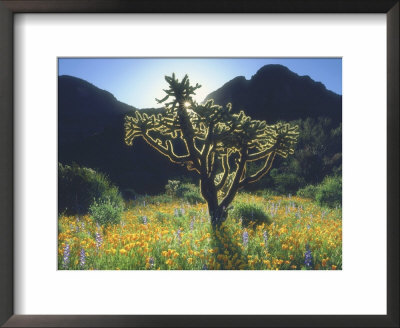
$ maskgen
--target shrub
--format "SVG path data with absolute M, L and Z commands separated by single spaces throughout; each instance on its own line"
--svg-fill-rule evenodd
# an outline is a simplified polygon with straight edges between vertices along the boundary
M 184 197 L 184 194 L 188 192 L 198 192 L 198 188 L 196 185 L 189 183 L 180 183 L 176 191 L 175 195 L 180 198 Z
M 191 204 L 201 203 L 205 202 L 201 194 L 199 188 L 195 184 L 189 183 L 183 183 L 177 180 L 169 180 L 166 186 L 166 194 L 183 199 Z
M 267 189 L 261 189 L 263 190 L 259 190 L 255 191 L 255 195 L 262 197 L 266 199 L 269 199 L 273 197 L 273 196 L 277 196 L 277 192 L 273 190 Z
M 121 221 L 124 208 L 122 202 L 115 202 L 110 199 L 105 199 L 107 200 L 102 200 L 98 202 L 95 200 L 88 210 L 93 220 L 98 224 L 107 226 L 108 225 L 117 224 Z
M 157 195 L 151 196 L 146 195 L 142 195 L 138 197 L 137 196 L 136 203 L 143 204 L 143 203 L 148 204 L 158 205 L 162 203 L 169 203 L 173 201 L 174 200 L 172 195 L 166 194 L 161 194 Z
M 304 198 L 307 198 L 315 200 L 316 194 L 318 190 L 318 187 L 313 185 L 307 185 L 307 186 L 297 191 L 297 195 Z
M 204 200 L 199 191 L 188 191 L 183 194 L 183 199 L 188 202 L 188 203 L 193 205 L 197 203 L 204 203 Z
M 319 205 L 333 207 L 337 206 L 341 206 L 342 202 L 342 181 L 341 177 L 335 176 L 337 177 L 326 177 L 323 181 L 318 187 L 315 198 Z
M 261 206 L 256 204 L 246 203 L 241 203 L 234 204 L 234 208 L 231 215 L 237 219 L 242 219 L 243 226 L 247 227 L 251 225 L 252 222 L 255 225 L 259 225 L 263 223 L 268 224 L 272 223 L 269 217 L 264 211 Z
M 180 181 L 176 180 L 168 180 L 167 185 L 166 184 L 165 189 L 167 194 L 172 196 L 176 196 L 176 193 L 179 186 L 181 184 Z
M 99 173 L 92 169 L 73 165 L 71 166 L 59 164 L 58 167 L 58 211 L 67 215 L 80 214 L 86 214 L 95 199 L 99 201 L 108 199 L 113 203 L 122 203 L 122 198 L 117 187 L 111 184 L 107 177 L 103 174 Z
M 273 181 L 275 188 L 276 191 L 281 194 L 295 193 L 299 188 L 299 187 L 304 186 L 305 182 L 304 178 L 293 173 L 279 173 L 279 171 L 275 169 L 271 169 L 271 177 Z
M 165 203 L 171 203 L 173 201 L 173 197 L 169 195 L 165 194 L 159 194 L 161 195 L 156 195 L 152 197 L 152 201 L 154 204 Z
M 179 187 L 177 191 L 177 196 L 182 198 L 189 203 L 193 205 L 193 204 L 200 203 L 204 203 L 205 201 L 200 192 L 199 187 L 193 184 L 189 183 L 184 183 L 179 186 Z

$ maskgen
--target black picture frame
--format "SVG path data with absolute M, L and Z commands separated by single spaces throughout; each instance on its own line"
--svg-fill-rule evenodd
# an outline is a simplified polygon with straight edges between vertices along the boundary
M 399 327 L 399 189 L 399 7 L 399 0 L 216 0 L 189 1 L 185 0 L 30 0 L 25 1 L 13 0 L 0 0 L 0 196 L 0 323 L 6 327 L 136 327 L 167 326 L 185 327 L 214 326 L 239 327 L 239 326 L 256 327 Z M 15 13 L 385 13 L 387 17 L 387 315 L 304 315 L 280 316 L 276 315 L 228 316 L 223 315 L 203 316 L 171 315 L 167 316 L 143 315 L 124 316 L 54 315 L 14 315 L 13 281 L 13 210 L 14 206 L 13 187 L 14 166 L 13 159 L 13 132 L 13 18 Z

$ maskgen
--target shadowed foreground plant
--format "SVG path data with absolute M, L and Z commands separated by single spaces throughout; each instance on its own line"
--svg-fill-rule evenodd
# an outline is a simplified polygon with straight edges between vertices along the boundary
M 257 225 L 266 224 L 270 224 L 271 220 L 262 208 L 262 207 L 256 204 L 242 202 L 238 202 L 240 203 L 235 204 L 231 215 L 237 219 L 240 219 L 244 227 L 248 227 L 253 224 L 253 228 Z
M 134 116 L 126 115 L 125 120 L 125 143 L 130 146 L 135 138 L 142 137 L 149 145 L 168 158 L 172 162 L 185 166 L 188 170 L 197 172 L 200 177 L 200 187 L 201 193 L 207 203 L 212 224 L 214 228 L 226 220 L 229 207 L 239 189 L 246 185 L 257 181 L 269 172 L 276 155 L 286 158 L 290 154 L 294 154 L 294 147 L 298 136 L 297 127 L 279 123 L 274 125 L 267 125 L 265 121 L 253 120 L 242 111 L 238 113 L 231 113 L 231 103 L 224 107 L 214 104 L 211 99 L 204 104 L 197 104 L 191 97 L 201 85 L 191 86 L 187 74 L 180 82 L 173 73 L 172 77 L 164 77 L 169 85 L 164 98 L 156 101 L 166 104 L 163 113 L 155 115 L 142 114 L 137 110 Z M 252 174 L 247 174 L 247 165 L 251 162 L 261 162 L 260 169 Z M 180 154 L 176 149 L 184 149 Z
M 99 202 L 95 201 L 92 204 L 89 209 L 90 214 L 94 221 L 100 225 L 109 225 L 116 224 L 120 223 L 124 209 L 122 202 L 118 203 L 114 203 L 109 199 L 107 199 Z

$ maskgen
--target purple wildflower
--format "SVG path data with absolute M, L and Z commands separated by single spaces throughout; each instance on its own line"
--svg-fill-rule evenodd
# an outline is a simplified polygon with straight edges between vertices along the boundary
M 202 268 L 202 270 L 208 270 L 207 266 L 205 263 Z
M 154 265 L 154 258 L 152 257 L 149 258 L 149 263 L 152 268 Z
M 243 232 L 242 238 L 243 240 L 243 245 L 246 246 L 247 246 L 249 238 L 248 233 L 246 230 Z
M 305 260 L 304 262 L 307 268 L 308 267 L 310 268 L 312 264 L 312 255 L 311 250 L 310 250 L 308 245 L 306 245 Z
M 181 239 L 181 231 L 182 230 L 178 229 L 176 235 L 180 243 Z
M 265 246 L 267 246 L 268 242 L 268 232 L 265 230 L 263 233 L 264 243 L 265 241 Z
M 63 267 L 65 270 L 68 266 L 70 258 L 70 246 L 67 242 L 64 248 L 63 255 Z
M 96 246 L 96 247 L 98 250 L 101 246 L 103 242 L 102 236 L 101 236 L 100 232 L 97 231 L 95 234 Z
M 145 225 L 147 225 L 148 221 L 147 216 L 143 216 L 142 218 L 144 226 Z
M 195 216 L 193 216 L 193 217 L 190 224 L 190 230 L 193 231 L 194 227 Z
M 79 263 L 79 264 L 81 268 L 84 268 L 86 263 L 86 254 L 84 249 L 82 248 L 80 252 Z

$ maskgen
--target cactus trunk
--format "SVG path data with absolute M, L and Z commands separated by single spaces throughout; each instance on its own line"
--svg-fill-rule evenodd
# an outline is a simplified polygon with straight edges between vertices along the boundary
M 212 207 L 208 206 L 209 210 L 209 213 L 211 218 L 211 222 L 213 229 L 220 226 L 227 218 L 228 214 L 226 210 L 222 206 Z

